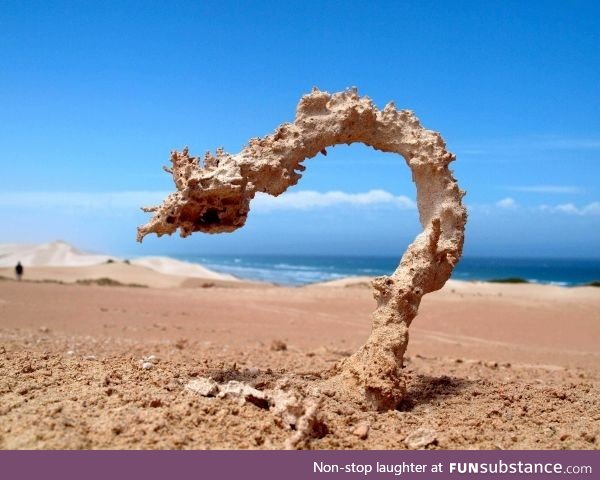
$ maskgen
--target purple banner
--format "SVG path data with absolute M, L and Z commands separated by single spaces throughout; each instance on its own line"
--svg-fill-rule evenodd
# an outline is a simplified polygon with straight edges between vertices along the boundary
M 62 451 L 0 451 L 0 478 L 9 480 L 32 479 L 88 480 L 137 479 L 149 480 L 204 479 L 275 479 L 296 480 L 312 478 L 321 479 L 379 479 L 388 478 L 419 479 L 494 478 L 561 478 L 600 479 L 600 453 L 596 451 L 305 451 L 293 452 L 271 451 Z

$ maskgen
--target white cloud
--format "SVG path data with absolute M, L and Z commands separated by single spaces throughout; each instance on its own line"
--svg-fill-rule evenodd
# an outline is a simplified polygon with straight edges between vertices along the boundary
M 361 206 L 384 205 L 390 205 L 402 209 L 407 210 L 416 208 L 416 202 L 405 196 L 396 196 L 384 190 L 371 190 L 364 193 L 348 193 L 340 191 L 319 192 L 313 191 L 302 191 L 285 193 L 278 197 L 274 197 L 264 194 L 258 194 L 252 204 L 253 211 L 260 211 L 264 212 L 276 210 L 302 210 L 316 208 L 322 208 L 343 205 Z
M 514 209 L 518 207 L 518 205 L 514 199 L 509 197 L 507 197 L 496 202 L 496 206 L 503 209 Z
M 506 187 L 506 189 L 514 191 L 532 193 L 557 194 L 580 194 L 585 192 L 585 189 L 575 186 L 547 185 L 535 185 L 531 186 L 518 186 Z
M 600 202 L 592 202 L 582 207 L 578 207 L 572 203 L 568 203 L 556 205 L 555 206 L 545 205 L 540 206 L 539 209 L 544 212 L 553 213 L 561 213 L 582 216 L 595 216 L 600 215 Z
M 118 192 L 7 192 L 0 193 L 0 208 L 11 208 L 15 209 L 28 208 L 42 209 L 47 208 L 77 210 L 112 210 L 137 209 L 143 206 L 159 205 L 169 193 L 162 191 L 122 191 Z M 265 212 L 277 210 L 297 210 L 332 207 L 340 205 L 366 206 L 377 205 L 388 205 L 407 210 L 416 208 L 416 202 L 405 196 L 396 196 L 384 190 L 371 190 L 364 193 L 348 193 L 340 191 L 319 192 L 313 191 L 302 191 L 286 193 L 278 197 L 273 197 L 259 192 L 252 203 L 252 210 Z
M 592 202 L 582 206 L 578 206 L 572 203 L 566 203 L 554 205 L 542 204 L 543 205 L 525 206 L 519 205 L 513 198 L 508 197 L 492 203 L 468 204 L 467 208 L 469 212 L 489 215 L 503 211 L 512 211 L 517 210 L 531 214 L 536 214 L 545 213 L 584 216 L 600 216 L 600 201 Z
M 115 214 L 127 211 L 138 211 L 141 206 L 159 205 L 169 193 L 164 191 L 119 191 L 109 192 L 0 192 L 0 208 L 17 210 L 22 209 L 33 209 L 41 211 L 45 209 L 60 209 L 64 211 L 82 212 L 93 211 Z M 252 211 L 262 213 L 276 211 L 303 210 L 341 206 L 365 207 L 370 206 L 389 206 L 403 210 L 416 210 L 416 202 L 406 196 L 393 194 L 383 190 L 371 190 L 363 193 L 349 193 L 341 191 L 318 192 L 314 191 L 302 191 L 285 193 L 278 197 L 274 197 L 264 194 L 258 194 L 252 203 Z M 551 205 L 540 205 L 529 207 L 522 207 L 510 196 L 489 204 L 474 204 L 467 206 L 470 211 L 489 214 L 499 210 L 508 211 L 516 209 L 556 214 L 584 216 L 600 216 L 600 202 L 596 201 L 580 206 L 570 203 Z

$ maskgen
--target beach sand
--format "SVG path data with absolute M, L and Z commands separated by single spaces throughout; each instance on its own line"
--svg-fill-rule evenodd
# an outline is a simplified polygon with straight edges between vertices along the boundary
M 144 266 L 115 263 L 81 267 L 30 267 L 26 271 L 28 281 L 0 280 L 0 449 L 132 449 L 283 448 L 294 433 L 272 410 L 239 400 L 204 397 L 184 389 L 190 380 L 209 377 L 221 382 L 237 380 L 264 391 L 291 375 L 308 385 L 334 364 L 357 349 L 369 334 L 374 303 L 367 279 L 351 279 L 331 285 L 290 288 L 235 281 L 181 277 L 157 272 Z M 449 282 L 442 291 L 427 295 L 411 328 L 405 369 L 409 395 L 397 410 L 381 413 L 363 411 L 341 401 L 324 405 L 320 414 L 326 426 L 326 434 L 302 442 L 301 448 L 328 449 L 393 449 L 416 448 L 459 449 L 595 449 L 599 447 L 600 405 L 600 290 L 589 287 L 571 289 L 550 286 Z M 122 283 L 149 285 L 145 288 L 73 284 L 77 279 L 111 277 Z M 141 359 L 153 355 L 157 357 L 147 371 L 141 367 Z M 0 275 L 12 277 L 12 269 L 4 269 Z M 424 437 L 425 446 L 412 441 Z

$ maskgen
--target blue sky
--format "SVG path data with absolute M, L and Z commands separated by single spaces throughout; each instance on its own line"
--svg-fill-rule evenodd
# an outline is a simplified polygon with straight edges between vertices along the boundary
M 410 173 L 402 159 L 357 145 L 332 148 L 328 156 L 307 161 L 305 176 L 287 198 L 259 199 L 245 227 L 234 234 L 148 239 L 141 246 L 135 243 L 135 227 L 147 219 L 137 206 L 157 202 L 172 189 L 171 179 L 161 170 L 172 149 L 188 145 L 195 155 L 220 146 L 235 154 L 250 138 L 269 134 L 280 122 L 292 120 L 298 99 L 314 86 L 331 92 L 354 86 L 380 106 L 393 99 L 398 107 L 413 110 L 427 128 L 440 131 L 457 158 L 454 168 L 470 211 L 465 254 L 491 256 L 600 256 L 600 34 L 600 4 L 591 1 L 487 2 L 310 2 L 23 2 L 6 0 L 0 3 L 0 222 L 0 242 L 42 242 L 60 238 L 86 249 L 126 254 L 171 253 L 317 253 L 400 254 L 419 230 Z

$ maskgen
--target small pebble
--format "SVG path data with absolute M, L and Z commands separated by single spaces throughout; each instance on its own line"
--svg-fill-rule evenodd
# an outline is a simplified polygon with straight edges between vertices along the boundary
M 363 424 L 359 424 L 353 431 L 352 434 L 358 437 L 359 439 L 364 440 L 368 437 L 370 428 L 370 425 L 367 423 L 361 423 Z
M 270 349 L 272 351 L 283 351 L 287 350 L 287 346 L 286 343 L 280 340 L 273 340 L 271 344 Z
M 149 362 L 143 362 L 141 366 L 141 368 L 145 370 L 149 370 L 153 368 L 154 366 L 154 364 Z
M 219 385 L 213 380 L 209 378 L 203 377 L 199 377 L 199 378 L 192 380 L 186 384 L 184 388 L 189 391 L 193 393 L 198 394 L 202 396 L 216 396 L 219 392 Z
M 149 355 L 151 356 L 144 357 L 142 361 L 145 363 L 148 363 L 157 364 L 160 360 L 157 356 L 153 355 Z
M 405 438 L 405 443 L 408 448 L 415 449 L 423 448 L 430 444 L 435 442 L 437 433 L 435 430 L 428 428 L 421 427 L 410 434 Z

